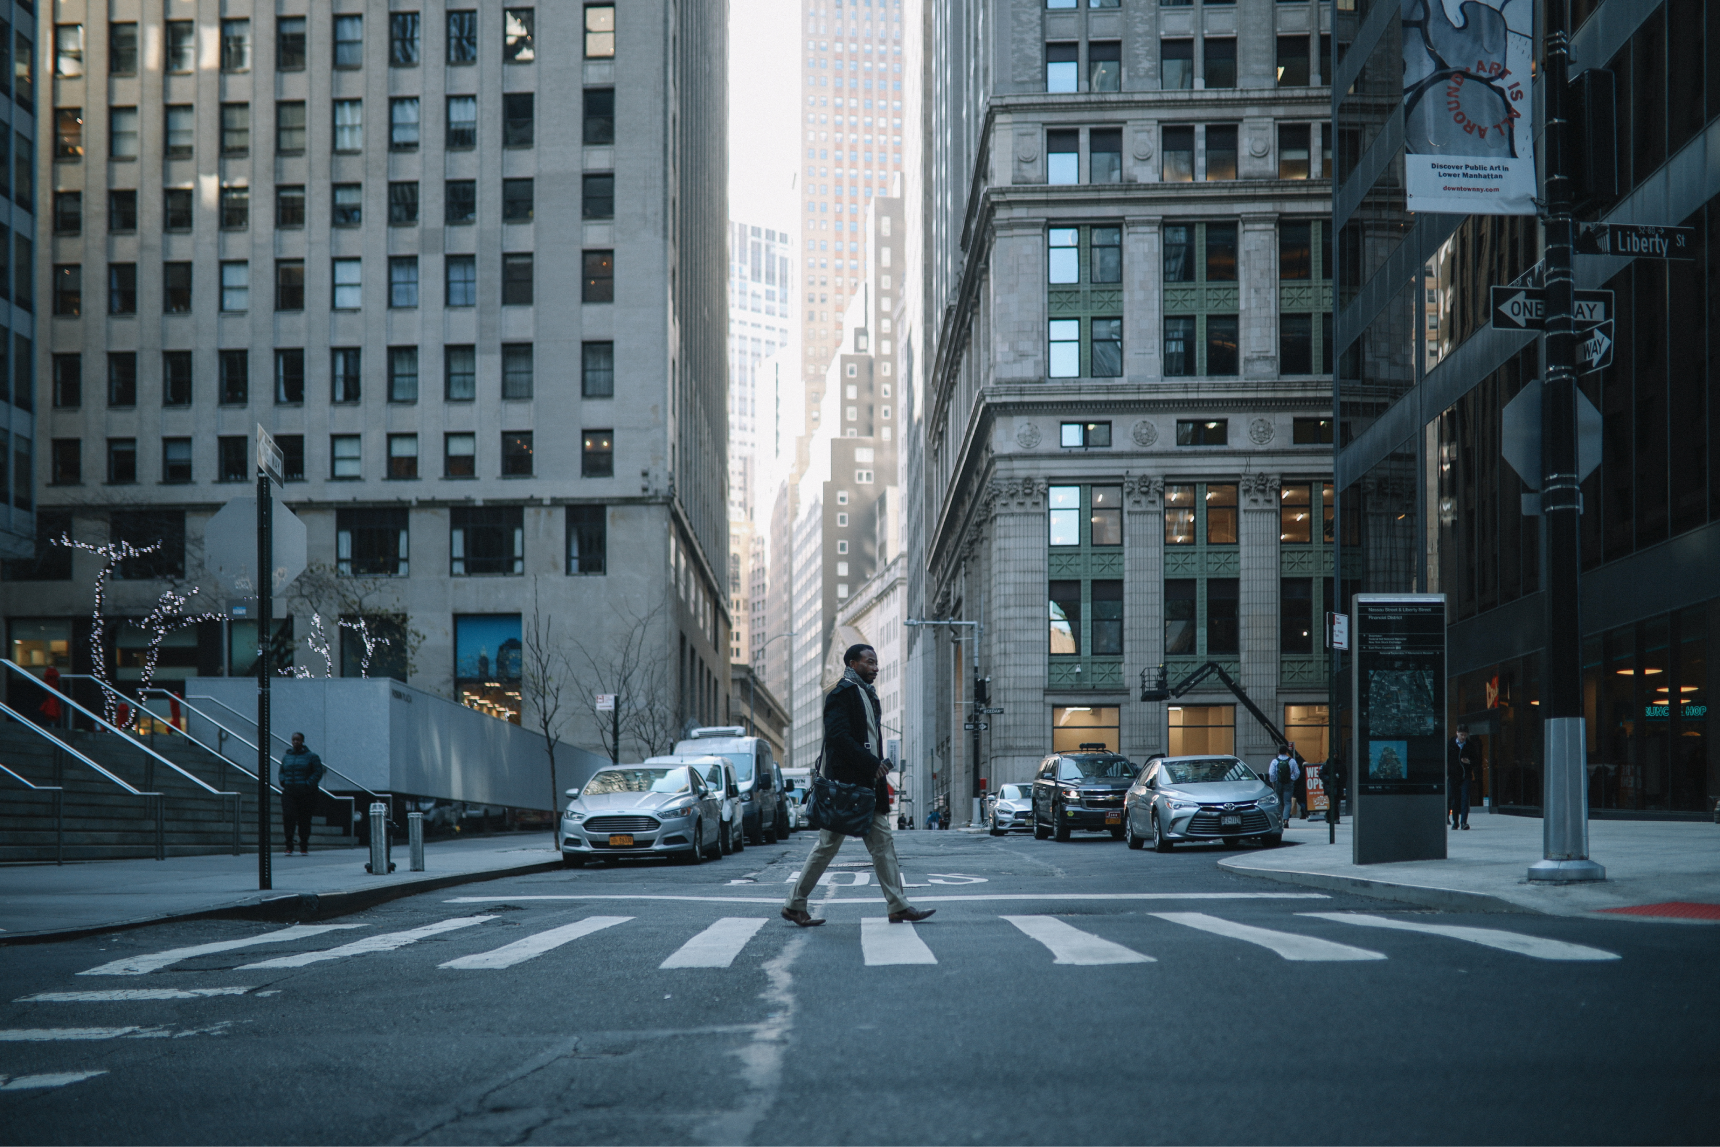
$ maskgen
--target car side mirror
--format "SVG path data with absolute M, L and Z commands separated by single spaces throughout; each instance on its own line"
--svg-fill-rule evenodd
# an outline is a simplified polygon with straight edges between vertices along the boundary
M 580 791 L 578 788 L 570 788 L 566 790 L 564 795 L 569 798 L 577 798 Z
M 795 781 L 791 778 L 785 778 L 783 786 L 783 792 L 790 792 L 795 791 Z

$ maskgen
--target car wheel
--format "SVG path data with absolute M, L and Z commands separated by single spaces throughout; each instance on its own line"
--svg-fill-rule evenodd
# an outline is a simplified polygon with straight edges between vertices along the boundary
M 1001 826 L 996 816 L 994 815 L 991 822 L 990 831 L 990 836 L 1001 836 L 1005 835 L 1005 831 Z
M 1054 820 L 1053 827 L 1053 838 L 1058 842 L 1066 842 L 1070 840 L 1070 828 L 1063 822 Z M 1054 806 L 1053 811 L 1054 817 L 1057 810 Z
M 775 824 L 775 834 L 778 841 L 784 841 L 788 840 L 793 828 L 790 818 L 790 814 L 786 808 L 779 806 Z
M 1049 826 L 1042 825 L 1035 812 L 1033 823 L 1033 833 L 1036 840 L 1043 840 L 1048 838 L 1052 835 Z
M 563 866 L 567 868 L 580 868 L 584 867 L 587 859 L 584 855 L 563 853 L 561 858 Z
M 1152 822 L 1152 839 L 1155 852 L 1164 853 L 1170 852 L 1172 848 L 1172 842 L 1164 835 L 1160 821 L 1155 811 Z
M 702 840 L 702 822 L 696 821 L 693 827 L 692 840 L 692 845 L 682 853 L 678 853 L 676 858 L 679 863 L 690 866 L 697 866 L 704 858 L 704 850 Z
M 1124 838 L 1129 848 L 1133 850 L 1138 850 L 1143 848 L 1145 841 L 1134 832 L 1132 816 L 1132 815 L 1125 816 L 1124 832 Z
M 733 835 L 732 852 L 737 854 L 743 851 L 748 841 L 747 841 L 743 823 L 735 827 Z
M 719 856 L 725 856 L 733 852 L 733 839 L 729 824 L 721 824 L 718 836 L 718 844 L 717 851 Z

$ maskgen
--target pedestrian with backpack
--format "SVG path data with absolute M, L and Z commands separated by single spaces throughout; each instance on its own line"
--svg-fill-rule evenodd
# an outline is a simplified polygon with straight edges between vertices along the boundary
M 1293 743 L 1286 742 L 1269 766 L 1267 780 L 1277 796 L 1280 807 L 1281 822 L 1287 822 L 1292 818 L 1296 783 L 1301 775 L 1299 759 L 1294 753 Z

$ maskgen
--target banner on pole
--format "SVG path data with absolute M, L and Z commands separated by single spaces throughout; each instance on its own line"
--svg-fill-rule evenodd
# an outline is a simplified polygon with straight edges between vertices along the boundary
M 1532 115 L 1533 5 L 1514 0 L 1401 0 L 1406 189 L 1408 210 L 1458 214 L 1533 215 L 1537 190 Z

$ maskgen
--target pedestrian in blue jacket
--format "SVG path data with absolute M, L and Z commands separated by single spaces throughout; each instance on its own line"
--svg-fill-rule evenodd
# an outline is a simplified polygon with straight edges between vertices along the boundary
M 303 732 L 293 732 L 291 739 L 291 748 L 281 758 L 278 774 L 282 796 L 282 808 L 287 856 L 292 854 L 296 825 L 302 853 L 308 855 L 312 819 L 317 803 L 318 787 L 325 770 L 319 756 L 306 747 Z

